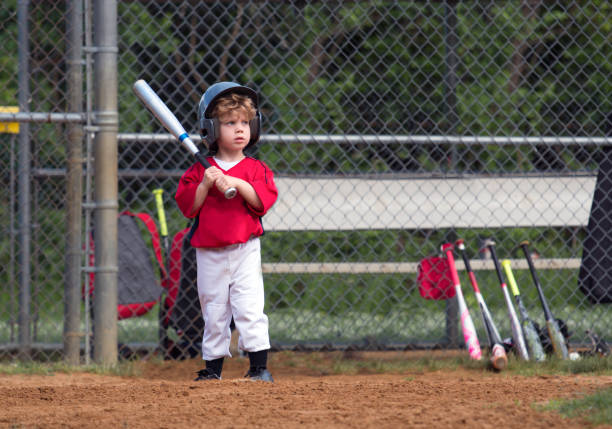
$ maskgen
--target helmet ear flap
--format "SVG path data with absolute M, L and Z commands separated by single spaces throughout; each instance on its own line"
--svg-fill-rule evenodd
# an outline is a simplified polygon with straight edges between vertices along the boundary
M 219 136 L 219 122 L 217 118 L 206 118 L 202 117 L 201 120 L 200 127 L 202 131 L 202 134 L 209 150 L 210 150 L 212 145 L 216 142 Z
M 259 140 L 261 127 L 261 113 L 257 110 L 255 117 L 249 121 L 250 131 L 250 141 L 248 145 L 249 146 L 253 145 Z

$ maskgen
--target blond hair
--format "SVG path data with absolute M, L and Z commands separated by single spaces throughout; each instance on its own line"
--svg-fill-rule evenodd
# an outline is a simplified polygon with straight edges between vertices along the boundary
M 219 98 L 210 116 L 218 118 L 230 113 L 235 112 L 244 113 L 249 121 L 253 119 L 256 115 L 256 109 L 252 99 L 247 96 L 235 93 L 232 93 Z

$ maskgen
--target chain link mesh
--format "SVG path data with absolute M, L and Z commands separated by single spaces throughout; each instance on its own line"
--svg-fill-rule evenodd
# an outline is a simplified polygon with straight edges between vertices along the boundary
M 202 324 L 194 282 L 192 249 L 181 246 L 187 223 L 172 200 L 180 174 L 194 162 L 139 102 L 130 88 L 137 79 L 146 79 L 198 142 L 197 103 L 209 84 L 228 79 L 248 85 L 259 92 L 264 134 L 251 153 L 272 167 L 280 193 L 279 202 L 263 219 L 262 257 L 271 340 L 276 348 L 409 348 L 462 345 L 454 301 L 423 300 L 418 291 L 417 264 L 423 257 L 438 254 L 440 245 L 463 237 L 484 296 L 503 336 L 511 336 L 505 302 L 489 255 L 481 249 L 485 239 L 494 238 L 500 257 L 510 259 L 528 312 L 543 325 L 541 306 L 518 242 L 529 239 L 544 290 L 555 316 L 567 322 L 575 345 L 588 344 L 587 328 L 609 338 L 611 289 L 600 291 L 581 281 L 582 270 L 611 278 L 601 259 L 588 268 L 581 259 L 588 246 L 609 250 L 605 215 L 595 215 L 606 195 L 598 199 L 597 186 L 604 186 L 612 126 L 612 8 L 608 1 L 322 1 L 118 1 L 119 149 L 119 210 L 148 214 L 159 227 L 153 190 L 161 188 L 170 237 L 161 239 L 162 267 L 155 258 L 154 241 L 143 223 L 133 222 L 145 242 L 143 251 L 120 245 L 119 259 L 131 260 L 148 253 L 137 269 L 152 275 L 161 294 L 153 304 L 134 303 L 119 323 L 120 353 L 152 352 L 158 344 L 171 357 L 198 355 Z M 30 329 L 35 359 L 61 357 L 65 263 L 65 183 L 67 123 L 21 123 L 22 134 L 2 133 L 1 176 L 0 357 L 11 357 L 19 347 L 20 329 Z M 28 17 L 30 112 L 67 112 L 66 18 L 70 2 L 30 1 Z M 17 1 L 9 0 L 0 5 L 0 38 L 5 48 L 0 57 L 0 106 L 17 106 L 19 90 Z M 30 225 L 24 225 L 19 157 L 25 141 L 29 145 Z M 464 292 L 483 343 L 485 336 L 467 275 L 460 269 Z M 82 332 L 89 331 L 89 310 L 82 304 Z M 24 306 L 24 284 L 30 290 L 28 309 Z M 23 311 L 30 315 L 26 328 L 19 323 Z M 29 254 L 23 240 L 25 230 L 30 234 Z M 167 268 L 175 283 L 162 281 Z M 84 246 L 83 266 L 91 264 Z M 83 225 L 84 238 L 91 233 L 90 225 Z

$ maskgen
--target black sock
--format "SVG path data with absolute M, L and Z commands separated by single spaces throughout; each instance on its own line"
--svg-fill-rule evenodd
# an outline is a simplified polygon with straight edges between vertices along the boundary
M 206 368 L 213 372 L 215 374 L 220 377 L 222 371 L 224 359 L 223 357 L 220 358 L 208 361 L 206 361 Z
M 265 369 L 267 368 L 267 363 L 268 349 L 255 352 L 248 352 L 250 363 L 250 370 Z

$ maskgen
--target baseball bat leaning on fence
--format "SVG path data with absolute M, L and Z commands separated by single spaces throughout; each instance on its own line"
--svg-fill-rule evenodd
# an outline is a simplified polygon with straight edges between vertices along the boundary
M 166 105 L 153 90 L 144 80 L 140 79 L 134 83 L 133 88 L 135 93 L 141 101 L 171 134 L 178 139 L 181 144 L 189 151 L 204 168 L 208 168 L 211 166 L 205 157 L 198 149 L 176 117 L 169 109 Z M 237 192 L 236 188 L 230 188 L 225 191 L 224 195 L 228 199 L 235 197 Z
M 153 192 L 155 199 L 158 216 L 160 227 L 160 233 L 162 238 L 165 255 L 165 266 L 167 279 L 169 279 L 170 273 L 170 248 L 168 231 L 163 200 L 163 189 L 159 188 L 152 191 Z M 164 299 L 160 299 L 159 316 L 160 323 L 158 329 L 159 342 L 166 354 L 167 354 L 168 338 L 164 321 L 166 321 L 168 314 L 168 309 Z
M 529 241 L 524 241 L 520 243 L 520 247 L 522 248 L 529 266 L 530 272 L 537 290 L 542 307 L 544 312 L 548 334 L 555 354 L 558 357 L 562 359 L 568 359 L 569 355 L 569 352 L 563 336 L 556 320 L 553 316 L 545 297 L 533 263 L 529 249 Z
M 489 239 L 485 241 L 485 245 L 489 250 L 494 263 L 496 272 L 503 292 L 508 311 L 511 326 L 513 342 L 514 347 L 519 356 L 525 360 L 529 360 L 529 356 L 522 330 L 515 310 L 505 282 L 504 281 L 499 262 L 495 248 L 495 242 Z
M 160 188 L 153 190 L 153 195 L 154 194 L 160 227 L 160 232 L 163 242 L 164 250 L 166 254 L 166 269 L 168 269 L 168 262 L 170 255 L 169 240 L 166 220 L 163 199 L 163 189 Z
M 458 307 L 460 315 L 460 319 L 465 343 L 471 358 L 475 360 L 480 360 L 482 356 L 480 345 L 477 336 L 475 328 L 464 298 L 455 264 L 453 253 L 453 244 L 449 243 L 441 245 L 441 249 L 446 255 L 452 280 L 455 290 L 458 303 Z
M 507 365 L 507 356 L 499 333 L 495 325 L 488 308 L 478 286 L 474 272 L 472 270 L 465 248 L 464 241 L 460 239 L 455 242 L 456 247 L 460 249 L 465 266 L 467 272 L 478 303 L 479 305 L 484 327 L 487 335 L 491 356 L 490 360 L 493 367 L 498 370 L 503 370 Z
M 546 357 L 538 332 L 533 321 L 530 317 L 524 304 L 511 268 L 511 260 L 505 259 L 500 262 L 504 269 L 509 285 L 518 307 L 524 336 L 530 356 L 537 361 L 544 361 Z

